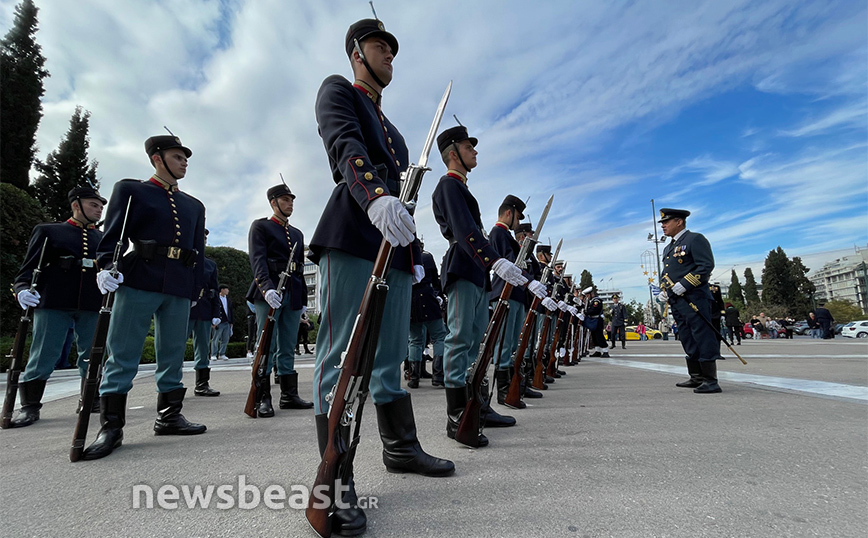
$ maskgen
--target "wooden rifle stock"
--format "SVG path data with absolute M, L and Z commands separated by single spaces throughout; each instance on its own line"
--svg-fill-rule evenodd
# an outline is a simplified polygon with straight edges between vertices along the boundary
M 560 336 L 560 332 L 562 328 L 564 311 L 559 311 L 555 325 L 552 343 L 549 352 L 549 361 L 546 370 L 546 375 L 553 377 L 555 372 L 558 359 L 557 354 L 558 344 Z
M 9 357 L 10 363 L 7 375 L 7 382 L 5 392 L 5 396 L 2 408 L 2 419 L 0 419 L 0 428 L 7 429 L 11 427 L 11 421 L 13 416 L 17 394 L 19 386 L 19 377 L 24 365 L 23 355 L 27 336 L 32 319 L 32 308 L 28 307 L 21 316 L 19 321 L 19 325 Z
M 536 310 L 541 303 L 540 297 L 535 297 L 528 311 L 520 334 L 518 346 L 513 355 L 514 369 L 513 374 L 505 401 L 505 405 L 518 410 L 522 396 L 521 392 L 521 383 L 524 379 L 525 375 L 524 370 L 524 357 L 527 350 L 536 320 Z
M 552 315 L 549 313 L 545 315 L 538 339 L 537 347 L 535 357 L 535 371 L 533 381 L 531 386 L 536 389 L 543 389 L 545 379 L 545 375 L 543 363 L 543 359 L 545 352 L 545 345 L 549 328 L 550 328 Z
M 265 371 L 268 355 L 270 351 L 273 332 L 274 316 L 275 308 L 270 308 L 268 313 L 258 340 L 252 368 L 252 380 L 244 410 L 244 413 L 252 418 L 257 418 L 257 404 L 262 388 L 262 382 L 270 383 L 269 377 Z

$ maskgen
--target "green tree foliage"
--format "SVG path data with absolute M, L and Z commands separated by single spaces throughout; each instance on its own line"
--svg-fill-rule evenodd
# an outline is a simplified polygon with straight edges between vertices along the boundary
M 212 247 L 208 246 L 205 253 L 207 257 L 211 259 L 216 263 L 218 270 L 218 284 L 229 286 L 229 297 L 233 305 L 233 313 L 235 322 L 233 326 L 233 335 L 229 341 L 243 341 L 247 333 L 247 318 L 249 311 L 246 302 L 245 296 L 253 279 L 248 253 L 231 247 Z
M 0 325 L 0 334 L 7 335 L 16 333 L 20 308 L 11 291 L 13 282 L 24 260 L 32 230 L 38 224 L 47 220 L 38 202 L 21 189 L 10 184 L 0 184 L 0 237 L 2 241 L 0 245 L 0 309 L 2 313 Z
M 627 314 L 626 323 L 628 325 L 638 325 L 639 322 L 645 320 L 644 311 L 644 305 L 638 302 L 633 298 L 629 303 L 624 303 Z
M 832 300 L 826 302 L 825 306 L 831 313 L 836 323 L 847 323 L 852 321 L 865 319 L 865 315 L 860 308 L 851 301 L 847 300 Z
M 2 136 L 0 147 L 0 181 L 25 190 L 29 183 L 29 174 L 36 151 L 36 134 L 42 115 L 41 98 L 44 94 L 43 79 L 50 74 L 44 67 L 45 59 L 42 55 L 40 46 L 35 39 L 38 22 L 37 17 L 38 9 L 31 0 L 23 0 L 16 8 L 13 25 L 0 43 L 0 132 Z
M 70 120 L 70 127 L 57 149 L 49 154 L 45 162 L 37 160 L 35 166 L 40 173 L 33 186 L 34 197 L 41 203 L 47 215 L 52 219 L 58 221 L 67 219 L 71 213 L 68 192 L 75 187 L 88 186 L 99 187 L 96 174 L 98 164 L 95 160 L 88 163 L 89 136 L 88 135 L 90 113 L 77 106 Z
M 737 303 L 744 306 L 744 293 L 734 268 L 731 272 L 731 280 L 727 296 L 727 299 L 734 304 Z
M 744 275 L 745 277 L 744 296 L 745 304 L 751 308 L 758 307 L 760 303 L 756 280 L 750 267 L 745 269 Z
M 596 292 L 596 285 L 594 284 L 592 274 L 586 270 L 582 270 L 580 278 L 580 290 L 588 289 L 587 288 L 592 286 Z
M 766 259 L 763 271 L 763 292 L 762 305 L 768 311 L 782 311 L 784 315 L 800 319 L 806 316 L 811 309 L 810 298 L 815 291 L 815 287 L 806 276 L 809 270 L 805 267 L 800 258 L 796 257 L 790 260 L 782 248 L 778 246 L 776 250 L 771 251 Z
M 816 286 L 808 279 L 807 275 L 810 270 L 803 263 L 800 257 L 792 257 L 791 264 L 792 277 L 796 291 L 792 307 L 792 315 L 805 316 L 812 310 L 812 303 L 811 299 L 816 290 Z

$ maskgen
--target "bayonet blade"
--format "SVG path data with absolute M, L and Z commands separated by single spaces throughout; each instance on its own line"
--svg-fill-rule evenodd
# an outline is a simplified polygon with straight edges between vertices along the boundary
M 450 81 L 443 95 L 436 111 L 434 120 L 429 130 L 418 164 L 419 168 L 425 168 L 427 165 L 429 154 L 435 140 L 436 134 L 440 124 L 449 97 L 451 93 L 452 81 Z
M 534 242 L 538 242 L 541 231 L 545 223 L 550 209 L 553 202 L 554 195 L 551 195 L 539 219 L 536 232 L 534 236 Z
M 551 265 L 554 266 L 554 264 L 558 258 L 559 253 L 561 249 L 563 241 L 562 237 L 559 241 L 552 259 Z

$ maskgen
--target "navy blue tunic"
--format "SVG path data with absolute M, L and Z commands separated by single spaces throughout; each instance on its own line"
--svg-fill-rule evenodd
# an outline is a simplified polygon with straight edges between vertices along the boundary
M 411 312 L 411 323 L 420 323 L 443 317 L 437 297 L 442 295 L 439 276 L 436 262 L 430 252 L 422 250 L 422 256 L 423 266 L 425 271 L 425 275 L 420 283 L 414 284 L 412 289 Z
M 252 222 L 248 237 L 248 252 L 254 279 L 245 299 L 253 302 L 264 301 L 264 294 L 269 290 L 276 289 L 279 282 L 280 273 L 285 270 L 293 246 L 298 245 L 291 268 L 290 278 L 283 293 L 290 292 L 289 309 L 298 311 L 307 303 L 307 288 L 303 277 L 304 259 L 304 236 L 300 230 L 287 223 L 286 227 L 274 217 L 258 219 Z
M 199 292 L 196 305 L 191 308 L 190 319 L 202 321 L 210 321 L 215 318 L 219 317 L 218 283 L 218 272 L 216 263 L 209 258 L 205 258 L 204 263 L 204 283 Z
M 489 234 L 489 240 L 492 246 L 506 259 L 514 263 L 520 251 L 520 246 L 506 226 L 498 223 L 491 230 Z M 494 300 L 498 299 L 504 287 L 505 282 L 495 274 L 492 278 L 492 288 L 490 299 Z M 525 288 L 520 286 L 513 286 L 509 299 L 525 304 L 527 298 L 527 294 Z M 525 271 L 525 276 L 531 276 L 531 271 Z

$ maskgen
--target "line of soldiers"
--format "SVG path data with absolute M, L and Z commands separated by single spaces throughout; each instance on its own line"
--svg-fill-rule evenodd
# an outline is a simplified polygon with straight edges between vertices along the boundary
M 525 202 L 509 194 L 498 208 L 497 223 L 485 234 L 477 200 L 469 189 L 468 176 L 477 165 L 477 139 L 460 125 L 442 131 L 436 143 L 446 169 L 432 195 L 434 217 L 449 245 L 438 274 L 432 255 L 422 250 L 412 215 L 398 199 L 401 174 L 409 164 L 408 148 L 400 132 L 382 112 L 382 91 L 391 82 L 398 41 L 377 19 L 364 19 L 350 26 L 344 41 L 354 76 L 353 83 L 337 74 L 325 79 L 316 97 L 316 120 L 331 168 L 333 189 L 309 245 L 309 258 L 319 266 L 321 326 L 317 336 L 312 403 L 300 398 L 294 360 L 299 320 L 307 293 L 303 277 L 304 234 L 289 223 L 296 197 L 284 183 L 266 192 L 273 215 L 252 222 L 247 240 L 254 279 L 246 298 L 253 303 L 260 332 L 271 310 L 276 330 L 265 371 L 276 365 L 281 390 L 280 409 L 314 409 L 317 438 L 321 454 L 328 442 L 328 394 L 338 379 L 339 366 L 382 239 L 396 247 L 387 281 L 389 286 L 369 388 L 376 412 L 386 470 L 440 477 L 454 474 L 454 462 L 427 454 L 418 441 L 411 396 L 401 386 L 401 363 L 407 355 L 416 386 L 421 373 L 421 351 L 429 335 L 434 342 L 434 385 L 445 385 L 446 435 L 453 438 L 467 400 L 466 375 L 473 363 L 489 319 L 489 307 L 509 283 L 509 314 L 495 359 L 494 375 L 498 402 L 504 404 L 518 360 L 526 364 L 522 397 L 533 399 L 564 373 L 557 364 L 575 365 L 590 345 L 599 353 L 608 347 L 602 335 L 602 300 L 575 290 L 562 262 L 552 259 L 550 245 L 540 245 L 524 259 L 517 259 L 523 243 L 535 234 L 524 220 Z M 96 441 L 85 450 L 83 459 L 99 459 L 122 445 L 126 403 L 152 319 L 155 324 L 157 418 L 153 427 L 156 435 L 194 435 L 206 432 L 205 425 L 188 422 L 181 413 L 186 390 L 180 380 L 189 319 L 195 338 L 213 318 L 215 267 L 205 259 L 205 209 L 199 200 L 178 189 L 192 153 L 176 136 L 151 136 L 144 145 L 155 173 L 146 181 L 123 179 L 114 186 L 103 234 L 94 227 L 106 202 L 94 189 L 77 189 L 69 194 L 74 216 L 65 223 L 38 226 L 16 287 L 21 306 L 37 306 L 34 345 L 21 387 L 22 405 L 18 426 L 38 420 L 42 392 L 68 328 L 73 325 L 77 333 L 80 369 L 85 362 L 101 293 L 116 294 L 107 341 L 108 354 L 100 386 L 100 429 Z M 332 515 L 334 533 L 352 535 L 364 533 L 367 517 L 357 506 L 352 468 L 343 474 L 346 491 Z M 40 281 L 41 296 L 25 290 L 42 235 L 50 236 L 49 270 L 60 274 Z M 528 307 L 537 305 L 536 322 L 526 328 L 539 336 L 547 318 L 554 326 L 520 358 L 514 356 Z M 196 394 L 214 395 L 206 360 L 197 358 Z M 513 427 L 515 418 L 499 414 L 487 402 L 483 414 L 486 427 Z M 256 405 L 259 417 L 274 416 L 268 379 Z M 132 247 L 112 273 L 112 254 L 118 241 Z M 290 275 L 284 289 L 278 289 L 279 274 L 288 266 Z M 532 370 L 548 367 L 533 391 Z M 533 364 L 538 356 L 548 356 L 548 364 Z M 477 447 L 489 444 L 480 431 Z M 446 328 L 439 309 L 446 302 Z M 545 266 L 552 267 L 547 279 L 541 278 Z

